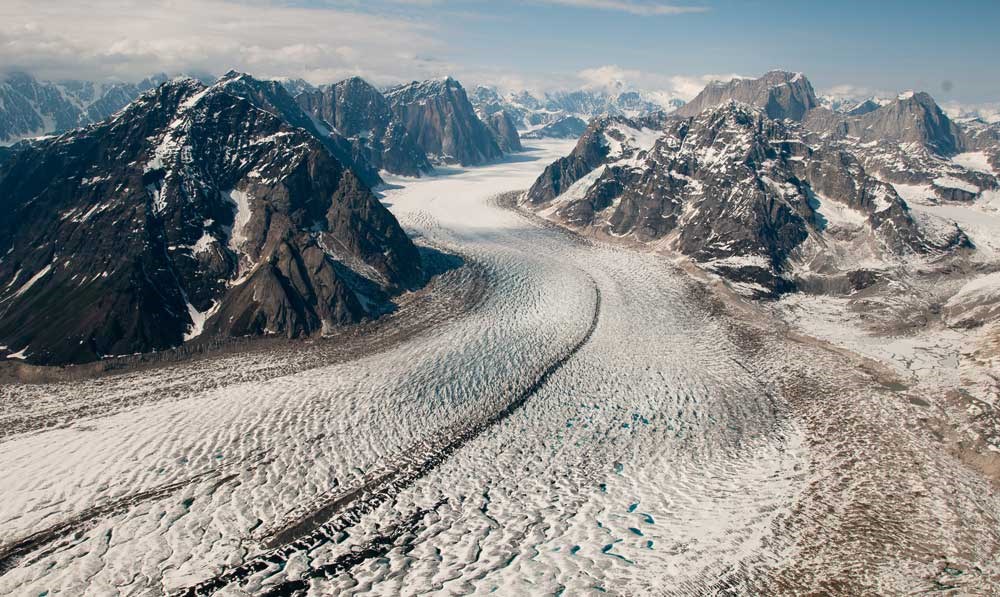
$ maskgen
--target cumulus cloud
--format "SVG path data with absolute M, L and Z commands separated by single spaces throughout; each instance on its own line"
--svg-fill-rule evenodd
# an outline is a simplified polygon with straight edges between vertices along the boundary
M 834 100 L 847 100 L 862 99 L 870 97 L 892 97 L 896 94 L 882 90 L 877 90 L 867 87 L 848 84 L 841 84 L 817 91 L 821 96 L 825 96 Z
M 952 118 L 977 118 L 989 123 L 995 123 L 1000 122 L 1000 102 L 974 103 L 963 103 L 955 101 L 946 101 L 941 104 L 942 109 Z
M 431 58 L 443 48 L 431 26 L 421 21 L 400 17 L 387 17 L 335 8 L 306 8 L 264 0 L 94 0 L 83 2 L 64 0 L 4 0 L 0 5 L 0 64 L 9 69 L 22 69 L 48 79 L 80 78 L 85 79 L 119 78 L 136 79 L 157 72 L 217 72 L 231 67 L 268 77 L 301 77 L 318 83 L 358 74 L 378 82 L 393 82 L 403 75 L 409 78 L 440 75 L 454 67 Z
M 624 68 L 617 65 L 605 65 L 581 70 L 577 75 L 578 80 L 576 85 L 584 88 L 609 90 L 640 89 L 663 98 L 675 98 L 688 101 L 698 94 L 708 83 L 714 80 L 727 81 L 741 76 L 736 74 L 708 74 L 695 76 L 673 75 L 645 72 L 640 70 Z

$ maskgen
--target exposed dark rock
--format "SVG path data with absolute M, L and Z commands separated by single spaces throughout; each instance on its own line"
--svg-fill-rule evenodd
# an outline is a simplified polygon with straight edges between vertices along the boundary
M 231 70 L 220 79 L 215 85 L 224 87 L 232 94 L 248 99 L 256 106 L 277 116 L 290 125 L 307 131 L 323 143 L 338 160 L 352 169 L 367 186 L 378 186 L 382 181 L 378 172 L 378 166 L 369 161 L 367 153 L 357 152 L 351 140 L 337 130 L 326 127 L 322 122 L 311 118 L 280 82 L 271 80 L 259 80 L 247 74 Z
M 275 105 L 242 95 L 260 81 L 242 87 L 223 80 L 209 88 L 194 80 L 179 80 L 147 92 L 108 122 L 18 147 L 0 166 L 0 242 L 0 344 L 38 364 L 67 363 L 173 347 L 198 333 L 239 335 L 268 333 L 298 336 L 374 316 L 390 308 L 389 295 L 423 280 L 418 252 L 394 219 L 350 169 L 340 163 L 316 137 L 278 117 Z
M 502 152 L 489 129 L 478 117 L 463 88 L 458 82 L 449 77 L 445 79 L 411 83 L 388 90 L 386 96 L 395 114 L 414 138 L 419 146 L 434 160 L 445 163 L 454 162 L 464 165 L 476 165 L 500 158 Z
M 377 169 L 408 176 L 419 176 L 433 169 L 423 150 L 405 127 L 395 116 L 388 102 L 382 93 L 359 77 L 353 77 L 333 85 L 304 91 L 295 98 L 304 110 L 328 129 L 334 131 L 347 138 L 352 146 L 352 153 Z
M 519 134 L 515 123 L 509 114 L 504 110 L 500 110 L 488 115 L 482 115 L 481 118 L 488 127 L 501 150 L 507 153 L 522 151 L 522 147 Z
M 786 291 L 795 287 L 786 277 L 786 266 L 808 239 L 823 237 L 828 226 L 821 204 L 831 200 L 856 213 L 855 219 L 865 224 L 852 234 L 877 238 L 879 248 L 893 254 L 933 254 L 968 245 L 968 238 L 958 229 L 943 237 L 930 237 L 923 233 L 892 186 L 869 176 L 857 158 L 837 145 L 809 145 L 807 133 L 796 123 L 771 120 L 761 108 L 730 102 L 689 119 L 631 120 L 618 117 L 595 119 L 570 155 L 550 165 L 524 197 L 524 202 L 570 226 L 647 243 L 663 239 L 673 247 L 733 281 L 743 283 L 759 295 Z

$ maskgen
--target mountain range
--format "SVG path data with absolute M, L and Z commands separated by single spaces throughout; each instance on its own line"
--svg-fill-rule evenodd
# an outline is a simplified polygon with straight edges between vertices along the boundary
M 962 127 L 952 122 L 927 93 L 905 93 L 881 105 L 837 112 L 822 106 L 805 75 L 775 70 L 757 78 L 711 83 L 693 100 L 672 113 L 635 118 L 609 116 L 593 119 L 571 154 L 550 165 L 521 199 L 524 205 L 567 226 L 613 241 L 625 240 L 677 250 L 724 277 L 751 296 L 771 296 L 825 279 L 825 284 L 845 287 L 867 278 L 861 273 L 869 263 L 905 259 L 925 263 L 972 250 L 974 245 L 959 225 L 924 222 L 906 204 L 914 188 L 927 189 L 919 200 L 971 202 L 999 188 L 995 174 L 965 166 L 952 159 L 963 151 L 978 150 L 994 165 L 1000 162 L 997 126 Z
M 933 264 L 977 250 L 962 226 L 930 220 L 910 208 L 913 201 L 970 204 L 1000 189 L 1000 124 L 952 120 L 927 93 L 906 92 L 893 99 L 835 105 L 818 98 L 805 75 L 774 70 L 758 78 L 711 83 L 691 101 L 669 112 L 637 93 L 502 94 L 481 86 L 470 97 L 454 78 L 415 82 L 381 91 L 358 77 L 321 87 L 294 81 L 265 81 L 234 71 L 209 84 L 180 77 L 125 87 L 41 83 L 19 76 L 6 80 L 0 117 L 12 139 L 41 131 L 55 133 L 0 149 L 0 247 L 0 352 L 42 364 L 79 363 L 104 357 L 165 349 L 218 336 L 274 335 L 310 336 L 392 311 L 394 295 L 421 285 L 425 276 L 418 249 L 372 192 L 387 175 L 422 176 L 433 172 L 434 164 L 480 165 L 521 149 L 521 138 L 579 137 L 573 152 L 549 165 L 521 198 L 522 205 L 551 220 L 599 238 L 679 251 L 749 296 L 766 297 L 808 287 L 855 290 L 871 283 L 873 263 Z
M 583 132 L 578 123 L 588 121 L 594 117 L 605 115 L 617 115 L 637 117 L 659 112 L 670 112 L 683 105 L 683 100 L 671 98 L 664 101 L 662 95 L 628 88 L 621 83 L 608 88 L 552 91 L 541 94 L 524 91 L 503 93 L 495 87 L 479 86 L 471 93 L 471 100 L 479 112 L 484 114 L 505 113 L 526 138 L 576 138 Z
M 489 127 L 479 120 L 459 83 L 451 79 L 403 86 L 387 96 L 357 78 L 324 88 L 305 89 L 295 98 L 284 84 L 231 71 L 209 86 L 192 78 L 174 78 L 144 92 L 124 108 L 96 124 L 16 144 L 0 151 L 0 206 L 8 215 L 0 225 L 0 342 L 4 352 L 38 364 L 79 363 L 110 356 L 162 350 L 210 337 L 282 334 L 291 337 L 320 334 L 336 326 L 373 318 L 393 309 L 392 296 L 420 285 L 424 278 L 419 251 L 370 189 L 382 181 L 379 170 L 414 176 L 431 172 L 431 160 L 483 163 L 503 155 Z

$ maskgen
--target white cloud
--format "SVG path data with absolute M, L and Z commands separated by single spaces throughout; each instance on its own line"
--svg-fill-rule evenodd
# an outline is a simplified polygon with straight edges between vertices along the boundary
M 625 69 L 616 65 L 606 65 L 580 71 L 578 75 L 582 82 L 584 88 L 595 88 L 612 89 L 626 87 L 631 83 L 643 78 L 643 74 L 637 70 Z
M 585 69 L 577 73 L 578 81 L 573 86 L 580 86 L 584 88 L 609 90 L 636 89 L 645 91 L 660 98 L 677 98 L 688 101 L 698 94 L 708 83 L 714 80 L 727 81 L 741 76 L 736 74 L 709 74 L 694 76 L 657 74 L 624 68 L 617 65 L 606 65 Z
M 628 0 L 538 0 L 544 3 L 576 7 L 622 12 L 641 16 L 672 15 L 707 12 L 708 8 L 700 6 L 684 6 L 652 1 Z
M 746 78 L 745 76 L 734 73 L 728 74 L 708 74 L 697 76 L 685 76 L 675 75 L 669 77 L 670 84 L 677 97 L 689 101 L 702 91 L 708 83 L 715 81 L 728 81 L 738 78 Z
M 0 3 L 0 65 L 25 70 L 44 78 L 110 78 L 137 79 L 161 71 L 170 73 L 200 71 L 216 73 L 232 67 L 266 77 L 301 77 L 320 83 L 351 75 L 361 75 L 378 82 L 445 74 L 452 66 L 428 58 L 443 49 L 432 27 L 421 21 L 399 17 L 391 18 L 332 8 L 303 8 L 262 0 L 92 0 L 86 3 L 69 0 L 5 0 Z
M 867 87 L 848 84 L 840 84 L 818 91 L 818 95 L 827 97 L 834 100 L 859 100 L 871 97 L 893 97 L 897 94 L 881 90 L 875 90 Z
M 1000 122 L 1000 102 L 978 103 L 963 103 L 955 101 L 946 101 L 941 104 L 942 108 L 949 117 L 954 118 L 978 118 L 990 123 Z

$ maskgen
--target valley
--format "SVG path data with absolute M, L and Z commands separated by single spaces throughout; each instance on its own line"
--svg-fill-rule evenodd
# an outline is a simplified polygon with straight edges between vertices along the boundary
M 0 594 L 270 595 L 321 594 L 601 594 L 788 593 L 818 589 L 845 594 L 930 592 L 946 585 L 971 594 L 995 591 L 1000 573 L 993 555 L 1000 549 L 1000 500 L 990 479 L 952 447 L 962 440 L 947 430 L 969 424 L 963 411 L 953 409 L 939 431 L 936 393 L 893 371 L 881 356 L 828 345 L 808 326 L 726 290 L 716 278 L 692 271 L 684 258 L 584 237 L 512 207 L 509 194 L 526 191 L 549 163 L 572 150 L 572 140 L 524 140 L 525 151 L 483 167 L 444 166 L 419 179 L 387 175 L 379 198 L 417 245 L 461 257 L 465 264 L 439 276 L 441 294 L 468 292 L 471 267 L 485 280 L 475 300 L 453 302 L 433 296 L 419 308 L 438 311 L 429 324 L 370 351 L 300 367 L 314 348 L 238 353 L 87 381 L 1 387 L 1 404 L 19 406 L 25 428 L 0 438 L 0 467 L 8 476 L 0 494 Z M 67 416 L 55 427 L 30 424 L 69 394 L 80 404 L 105 403 L 108 409 Z

